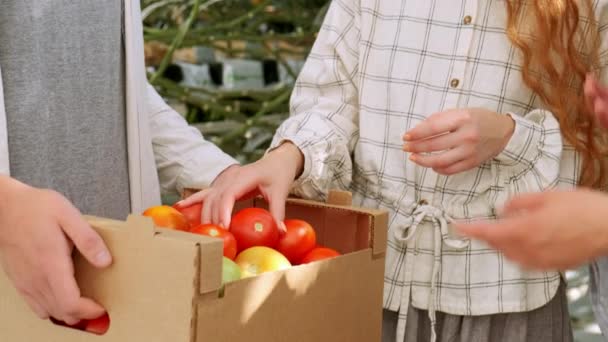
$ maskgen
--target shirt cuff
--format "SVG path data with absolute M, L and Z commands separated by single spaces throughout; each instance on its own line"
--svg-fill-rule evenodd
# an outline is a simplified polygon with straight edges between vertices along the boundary
M 515 122 L 515 127 L 514 132 L 507 145 L 494 159 L 501 164 L 515 168 L 516 172 L 521 172 L 533 166 L 542 155 L 544 150 L 554 150 L 557 146 L 561 151 L 561 135 L 558 122 L 551 113 L 543 110 L 536 110 L 524 117 L 511 113 L 509 114 Z

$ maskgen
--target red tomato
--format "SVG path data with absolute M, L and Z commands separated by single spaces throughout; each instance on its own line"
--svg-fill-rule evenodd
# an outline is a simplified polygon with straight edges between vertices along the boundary
M 237 241 L 232 233 L 224 229 L 219 226 L 211 224 L 203 224 L 195 227 L 191 229 L 191 233 L 193 233 L 223 239 L 224 245 L 223 255 L 228 258 L 232 260 L 236 257 L 237 251 Z
M 301 260 L 300 264 L 306 264 L 312 262 L 321 260 L 328 259 L 341 255 L 340 253 L 332 249 L 324 247 L 317 247 L 311 251 Z
M 108 315 L 109 314 L 106 314 L 96 319 L 86 321 L 85 331 L 95 334 L 101 335 L 105 334 L 108 330 L 110 326 L 110 319 Z
M 296 264 L 308 253 L 316 246 L 316 234 L 312 226 L 303 220 L 285 220 L 286 233 L 281 236 L 276 249 L 281 253 L 287 257 L 292 264 Z
M 190 225 L 184 215 L 174 208 L 170 206 L 162 205 L 158 206 L 151 207 L 144 211 L 143 215 L 145 216 L 152 217 L 156 225 L 160 227 L 177 230 L 184 231 L 189 231 Z
M 274 248 L 278 242 L 280 233 L 277 226 L 271 214 L 266 210 L 259 208 L 248 208 L 240 211 L 232 218 L 230 226 L 230 232 L 232 232 L 238 243 L 238 251 L 240 252 L 251 247 L 258 246 L 262 246 Z
M 178 207 L 177 205 L 173 205 L 173 208 L 177 209 L 181 213 L 182 213 L 192 227 L 194 227 L 201 224 L 202 204 L 203 203 L 199 202 L 187 207 Z

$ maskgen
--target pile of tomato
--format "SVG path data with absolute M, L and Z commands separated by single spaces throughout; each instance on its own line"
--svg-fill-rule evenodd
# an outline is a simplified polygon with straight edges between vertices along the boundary
M 202 204 L 199 203 L 186 208 L 166 205 L 151 207 L 142 214 L 152 218 L 157 226 L 222 239 L 224 244 L 223 283 L 254 276 L 267 272 L 286 269 L 295 265 L 299 265 L 330 258 L 340 255 L 337 251 L 317 244 L 316 233 L 312 226 L 304 220 L 294 219 L 284 220 L 286 232 L 281 233 L 274 219 L 267 210 L 260 208 L 247 208 L 238 212 L 233 216 L 229 227 L 225 228 L 217 225 L 201 223 Z

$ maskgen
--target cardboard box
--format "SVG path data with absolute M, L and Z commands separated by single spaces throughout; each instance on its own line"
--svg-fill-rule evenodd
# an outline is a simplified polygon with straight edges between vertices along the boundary
M 259 342 L 305 342 L 312 341 L 375 342 L 381 339 L 382 294 L 386 242 L 387 214 L 380 211 L 359 209 L 348 206 L 348 195 L 333 192 L 329 201 L 343 205 L 321 203 L 291 199 L 286 208 L 287 217 L 305 219 L 315 227 L 320 243 L 346 253 L 340 257 L 241 280 L 227 285 L 223 297 L 219 298 L 221 284 L 222 240 L 155 228 L 151 219 L 132 214 L 125 222 L 89 217 L 89 222 L 104 238 L 114 257 L 114 263 L 109 269 L 101 271 L 92 268 L 79 255 L 75 256 L 76 277 L 84 295 L 95 299 L 107 308 L 111 318 L 110 331 L 101 336 L 59 326 L 36 318 L 19 296 L 4 275 L 0 275 L 0 342 L 83 342 L 87 341 L 140 342 L 208 342 L 238 341 Z M 266 206 L 261 200 L 252 200 L 239 206 Z

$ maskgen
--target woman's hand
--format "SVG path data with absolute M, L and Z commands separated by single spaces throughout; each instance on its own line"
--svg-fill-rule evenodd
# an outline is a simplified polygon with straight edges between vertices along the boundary
M 219 175 L 214 181 L 211 187 L 195 194 L 182 201 L 178 202 L 177 206 L 186 207 L 198 202 L 204 202 L 201 219 L 203 223 L 213 223 L 229 228 L 234 202 L 252 192 L 259 192 L 269 203 L 269 209 L 281 230 L 285 230 L 283 222 L 285 213 L 285 204 L 291 185 L 303 169 L 304 157 L 298 148 L 291 143 L 287 142 L 271 152 L 257 162 L 244 166 L 231 166 Z
M 424 121 L 406 133 L 403 138 L 404 142 L 403 150 L 411 153 L 410 160 L 421 166 L 431 168 L 437 173 L 445 175 L 452 175 L 472 169 L 493 158 L 503 151 L 514 132 L 515 122 L 510 116 L 498 114 L 487 110 L 474 108 L 466 109 L 450 110 L 434 114 Z

